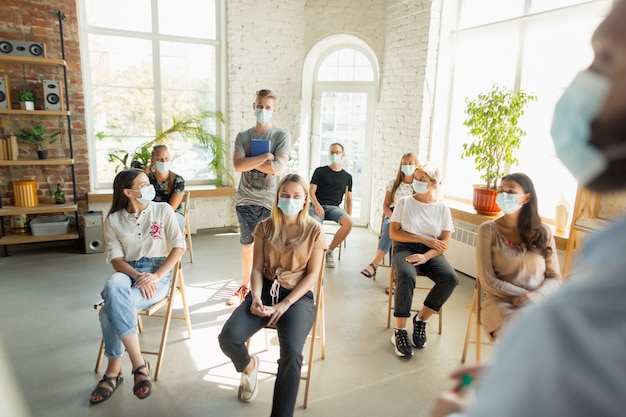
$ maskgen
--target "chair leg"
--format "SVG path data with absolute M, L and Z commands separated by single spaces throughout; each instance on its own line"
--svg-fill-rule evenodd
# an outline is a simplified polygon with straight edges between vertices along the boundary
M 472 304 L 470 311 L 466 333 L 461 362 L 465 363 L 466 358 L 470 342 L 470 338 L 472 330 L 473 325 L 477 299 L 477 291 L 478 290 L 474 289 Z
M 100 366 L 101 366 L 104 355 L 104 347 L 105 349 L 104 339 L 102 339 L 97 357 L 96 364 L 94 369 L 95 373 L 99 373 Z
M 188 224 L 187 227 L 187 237 L 186 235 L 187 245 L 188 249 L 190 258 L 190 262 L 193 263 L 193 249 L 191 233 Z
M 391 313 L 393 309 L 392 301 L 393 293 L 393 289 L 395 274 L 393 267 L 390 270 L 389 286 L 388 303 L 387 325 L 387 328 L 390 328 L 391 317 Z

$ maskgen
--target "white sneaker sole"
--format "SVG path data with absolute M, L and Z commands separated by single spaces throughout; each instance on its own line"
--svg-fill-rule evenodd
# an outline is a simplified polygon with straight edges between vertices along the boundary
M 398 350 L 396 345 L 395 338 L 395 334 L 392 334 L 391 338 L 391 342 L 394 347 L 394 351 L 397 356 L 402 357 L 409 357 L 414 355 L 414 353 L 415 352 L 411 351 L 411 354 L 407 356 Z

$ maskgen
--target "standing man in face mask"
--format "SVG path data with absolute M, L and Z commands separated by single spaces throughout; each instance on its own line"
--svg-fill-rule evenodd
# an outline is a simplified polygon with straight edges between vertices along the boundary
M 331 220 L 337 222 L 340 226 L 329 245 L 326 255 L 325 265 L 329 268 L 335 268 L 333 252 L 349 234 L 353 225 L 351 216 L 352 206 L 352 176 L 342 168 L 342 162 L 345 155 L 343 146 L 338 143 L 332 143 L 329 149 L 330 165 L 316 168 L 311 179 L 309 192 L 311 203 L 309 210 L 309 214 L 321 223 L 325 220 Z M 345 210 L 339 207 L 345 194 Z
M 562 289 L 511 324 L 501 341 L 492 365 L 480 375 L 474 400 L 471 389 L 463 388 L 444 392 L 438 398 L 431 416 L 566 416 L 571 417 L 604 416 L 623 416 L 626 408 L 626 259 L 623 255 L 626 244 L 626 216 L 605 230 L 589 238 L 574 269 L 573 276 Z M 553 123 L 552 134 L 557 154 L 563 163 L 583 186 L 595 192 L 622 191 L 626 189 L 626 28 L 626 0 L 616 0 L 610 13 L 597 29 L 591 39 L 595 57 L 589 69 L 579 74 L 565 92 L 556 107 Z M 452 378 L 478 374 L 479 368 L 466 368 L 453 373 Z
M 249 292 L 253 253 L 253 233 L 256 226 L 259 222 L 269 217 L 280 176 L 286 172 L 291 146 L 291 137 L 289 132 L 272 125 L 271 120 L 276 110 L 276 95 L 273 91 L 265 89 L 257 92 L 253 107 L 256 122 L 255 126 L 238 134 L 236 138 L 233 159 L 234 171 L 242 173 L 238 189 L 235 195 L 235 203 L 238 220 L 240 227 L 240 241 L 242 245 L 242 265 L 243 281 L 242 285 L 228 300 L 228 305 L 239 305 Z

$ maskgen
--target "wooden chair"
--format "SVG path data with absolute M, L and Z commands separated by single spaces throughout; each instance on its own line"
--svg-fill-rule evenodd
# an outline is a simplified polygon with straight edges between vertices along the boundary
M 183 198 L 182 202 L 183 206 L 183 212 L 185 220 L 185 225 L 183 228 L 182 232 L 186 240 L 187 248 L 190 258 L 190 262 L 193 263 L 193 253 L 192 238 L 191 233 L 190 222 L 188 213 L 189 207 L 190 192 L 186 191 Z
M 488 341 L 484 342 L 481 340 L 483 331 L 481 323 L 481 313 L 483 297 L 484 295 L 478 278 L 476 278 L 476 285 L 473 294 L 473 298 L 468 323 L 461 361 L 464 364 L 466 359 L 469 345 L 475 344 L 476 363 L 481 363 L 481 347 L 484 345 L 492 345 L 494 341 L 493 337 L 489 333 L 485 332 L 487 336 Z M 473 327 L 475 331 L 475 339 L 471 341 L 471 335 Z
M 171 320 L 185 320 L 189 339 L 191 336 L 191 324 L 185 292 L 184 287 L 184 281 L 182 267 L 179 260 L 174 268 L 171 285 L 167 296 L 149 307 L 138 312 L 138 324 L 139 332 L 143 332 L 143 325 L 141 317 L 146 316 L 165 319 L 164 320 L 159 347 L 157 351 L 142 350 L 142 354 L 153 355 L 157 356 L 157 361 L 154 373 L 153 380 L 158 380 L 161 368 L 164 358 L 166 344 Z M 173 306 L 174 300 L 177 295 L 181 296 L 183 311 L 182 317 L 172 315 Z M 98 374 L 104 355 L 104 338 L 101 342 L 94 371 Z M 104 304 L 104 300 L 94 305 L 94 309 L 100 309 Z M 155 314 L 164 307 L 166 308 L 165 313 L 161 314 Z
M 333 230 L 324 229 L 325 234 L 333 236 L 340 225 L 336 222 L 329 220 L 323 220 L 323 225 L 332 226 Z M 347 236 L 339 245 L 338 258 L 336 259 L 341 260 L 342 248 L 346 247 Z M 343 207 L 344 211 L 346 207 L 347 194 L 349 189 L 347 185 L 344 192 Z
M 390 328 L 391 320 L 391 316 L 394 309 L 393 299 L 394 293 L 395 269 L 391 265 L 390 272 L 389 284 L 388 299 L 388 307 L 387 324 L 387 328 Z M 418 285 L 418 280 L 420 280 L 420 277 L 426 277 L 425 274 L 420 273 L 416 278 L 416 283 L 415 290 L 421 290 L 430 291 L 433 287 Z M 442 335 L 443 313 L 443 307 L 441 307 L 439 311 L 435 313 L 438 315 L 438 333 Z M 419 310 L 412 308 L 411 307 L 410 312 L 417 313 Z
M 316 341 L 319 340 L 320 347 L 321 359 L 325 359 L 325 345 L 326 341 L 325 336 L 324 296 L 323 283 L 325 256 L 323 256 L 320 271 L 316 285 L 314 289 L 315 311 L 315 320 L 311 330 L 308 336 L 310 342 L 309 349 L 308 360 L 306 363 L 306 373 L 300 379 L 306 381 L 303 405 L 303 408 L 307 408 L 309 395 L 310 384 L 312 377 L 313 359 Z M 277 329 L 268 326 L 264 328 L 265 340 L 265 350 L 260 352 L 264 352 L 269 350 L 269 337 L 268 332 Z M 258 372 L 272 375 L 276 375 L 276 371 L 270 371 L 259 369 Z M 246 344 L 249 350 L 251 340 L 250 338 Z

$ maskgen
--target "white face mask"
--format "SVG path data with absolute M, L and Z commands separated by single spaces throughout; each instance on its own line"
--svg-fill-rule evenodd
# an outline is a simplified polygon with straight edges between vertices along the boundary
M 557 155 L 563 164 L 580 183 L 585 185 L 602 173 L 606 168 L 608 164 L 607 156 L 589 143 L 591 136 L 591 124 L 598 115 L 605 101 L 611 86 L 609 80 L 597 73 L 587 70 L 579 73 L 566 90 L 556 105 L 552 123 L 551 133 Z
M 510 193 L 504 193 L 502 192 L 497 195 L 496 199 L 496 203 L 501 210 L 506 214 L 511 214 L 519 210 L 523 206 L 519 203 L 519 199 L 522 195 Z
M 414 174 L 416 167 L 415 165 L 402 165 L 401 167 L 401 171 L 404 175 L 409 176 Z
M 165 161 L 167 162 L 156 162 L 155 165 L 157 171 L 163 174 L 168 173 L 171 167 L 171 162 L 169 161 Z
M 421 181 L 417 180 L 413 180 L 413 187 L 416 193 L 419 194 L 423 194 L 427 192 L 428 188 L 428 183 L 426 182 Z
M 343 159 L 341 154 L 330 154 L 329 158 L 330 162 L 331 163 L 329 164 L 336 165 L 341 163 Z
M 278 202 L 278 206 L 281 211 L 287 216 L 292 216 L 298 214 L 303 209 L 304 203 L 304 199 L 288 198 L 283 198 L 279 197 Z
M 261 124 L 265 124 L 271 121 L 272 116 L 273 112 L 268 110 L 262 109 L 257 109 L 254 111 L 254 115 L 257 121 Z
M 156 196 L 156 192 L 154 186 L 152 184 L 139 190 L 131 190 L 133 191 L 137 191 L 141 193 L 141 197 L 134 197 L 142 204 L 146 204 L 153 200 Z

